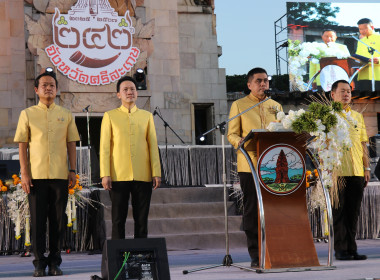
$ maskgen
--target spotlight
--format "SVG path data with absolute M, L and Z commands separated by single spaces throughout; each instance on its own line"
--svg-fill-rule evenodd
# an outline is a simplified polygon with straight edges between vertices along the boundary
M 45 72 L 48 72 L 49 73 L 54 71 L 52 67 L 46 67 Z
M 145 90 L 147 89 L 146 82 L 146 76 L 144 70 L 145 69 L 139 68 L 136 70 L 136 74 L 135 72 L 134 77 L 137 83 L 137 89 L 140 90 Z
M 201 142 L 205 141 L 205 137 L 206 136 L 202 135 L 199 137 L 199 139 Z

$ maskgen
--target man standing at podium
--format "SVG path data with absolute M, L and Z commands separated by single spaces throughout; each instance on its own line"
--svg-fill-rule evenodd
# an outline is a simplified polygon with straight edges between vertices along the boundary
M 148 217 L 152 192 L 152 186 L 155 189 L 159 187 L 161 182 L 161 172 L 155 127 L 152 114 L 150 112 L 137 108 L 136 103 L 138 95 L 136 88 L 136 82 L 133 78 L 126 76 L 117 81 L 117 96 L 121 101 L 122 105 L 118 108 L 104 113 L 101 127 L 100 150 L 100 174 L 104 189 L 109 190 L 112 206 L 111 214 L 112 216 L 112 239 L 125 239 L 125 225 L 128 212 L 128 204 L 130 195 L 134 221 L 134 238 L 147 238 L 148 232 Z
M 251 267 L 256 267 L 259 265 L 258 244 L 258 223 L 257 198 L 255 186 L 250 168 L 247 161 L 241 152 L 237 150 L 237 166 L 241 188 L 243 192 L 243 226 L 247 239 L 248 251 L 251 258 Z M 276 120 L 276 115 L 278 111 L 282 111 L 282 105 L 271 99 L 268 100 L 231 121 L 228 126 L 228 133 L 227 137 L 229 142 L 233 145 L 235 149 L 241 144 L 247 134 L 253 129 L 264 129 L 272 122 Z M 247 76 L 248 82 L 247 84 L 250 91 L 249 95 L 234 102 L 231 107 L 229 119 L 267 98 L 265 91 L 269 89 L 269 82 L 267 72 L 262 68 L 254 68 L 248 72 Z M 245 145 L 245 148 L 255 166 L 257 165 L 256 148 L 252 141 L 248 141 Z
M 367 146 L 368 139 L 362 114 L 351 109 L 349 105 L 351 101 L 351 88 L 348 82 L 344 80 L 338 80 L 332 85 L 331 96 L 334 101 L 341 102 L 345 111 L 347 121 L 350 125 L 349 129 L 352 146 L 349 150 L 344 152 L 343 156 L 341 169 L 338 175 L 338 193 L 339 203 L 334 203 L 333 208 L 334 236 L 334 247 L 336 260 L 364 260 L 368 257 L 357 254 L 357 247 L 355 239 L 356 235 L 357 223 L 360 212 L 361 203 L 364 189 L 370 178 L 370 171 Z
M 380 35 L 374 31 L 374 26 L 371 20 L 367 18 L 363 18 L 358 21 L 358 26 L 360 34 L 360 39 L 363 43 L 359 42 L 357 43 L 357 47 L 356 54 L 367 58 L 371 59 L 371 54 L 369 53 L 368 48 L 364 43 L 370 46 L 376 50 L 380 52 Z M 358 80 L 358 88 L 361 90 L 372 90 L 372 69 L 371 60 L 369 62 L 370 64 L 359 72 L 357 80 Z M 380 66 L 379 62 L 380 58 L 380 54 L 374 51 L 374 71 L 375 89 L 380 90 Z
M 348 56 L 350 56 L 350 54 L 348 50 L 346 45 L 342 44 L 336 43 L 337 37 L 336 33 L 334 30 L 330 29 L 326 29 L 322 31 L 322 35 L 321 37 L 324 43 L 330 48 L 331 44 L 335 44 L 336 47 L 343 52 Z M 320 70 L 320 65 L 321 64 L 317 63 L 310 62 L 309 67 L 309 80 L 311 80 L 316 73 Z M 313 85 L 313 89 L 317 89 L 317 86 L 321 86 L 320 80 L 320 76 L 318 75 L 314 81 L 312 85 Z

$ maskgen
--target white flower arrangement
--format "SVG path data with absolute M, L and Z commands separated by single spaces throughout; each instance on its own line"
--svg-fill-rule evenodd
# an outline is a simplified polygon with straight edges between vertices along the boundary
M 277 119 L 281 121 L 283 128 L 295 131 L 297 133 L 308 132 L 310 135 L 315 137 L 308 146 L 314 149 L 319 158 L 321 173 L 321 179 L 325 187 L 330 188 L 335 184 L 333 175 L 341 166 L 343 151 L 349 149 L 352 145 L 349 133 L 349 129 L 350 125 L 355 125 L 355 121 L 348 116 L 346 120 L 343 116 L 344 112 L 340 103 L 333 102 L 329 105 L 324 105 L 314 102 L 310 104 L 308 111 L 302 110 L 294 111 L 290 110 L 287 116 L 282 112 L 277 113 Z M 278 125 L 274 126 L 270 125 L 266 128 L 271 131 L 278 131 Z
M 7 193 L 7 203 L 8 213 L 10 218 L 15 225 L 15 236 L 16 240 L 21 239 L 21 232 L 24 231 L 25 233 L 25 246 L 31 246 L 30 239 L 30 218 L 29 205 L 27 195 L 22 188 L 20 183 L 13 185 L 15 184 L 10 185 L 10 190 L 13 190 Z
M 318 64 L 321 58 L 326 57 L 336 57 L 339 59 L 344 59 L 350 56 L 349 54 L 338 47 L 338 46 L 335 42 L 331 42 L 326 45 L 325 43 L 311 42 L 307 42 L 301 43 L 297 40 L 293 41 L 288 39 L 289 45 L 288 44 L 289 64 L 289 77 L 291 84 L 295 85 L 296 88 L 301 91 L 307 91 L 307 85 L 303 80 L 302 76 L 306 74 L 305 68 L 303 66 L 309 61 L 313 63 Z

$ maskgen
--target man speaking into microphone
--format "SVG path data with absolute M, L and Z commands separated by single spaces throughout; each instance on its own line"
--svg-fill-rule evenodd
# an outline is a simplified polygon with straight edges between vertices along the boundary
M 247 161 L 241 152 L 237 150 L 237 166 L 241 188 L 243 192 L 243 228 L 246 234 L 247 238 L 248 251 L 251 258 L 251 267 L 256 267 L 259 265 L 258 244 L 258 224 L 257 197 L 254 183 L 250 168 Z M 282 105 L 271 99 L 268 100 L 231 121 L 228 126 L 228 133 L 227 137 L 229 142 L 233 145 L 235 149 L 241 144 L 247 134 L 253 129 L 264 129 L 272 122 L 276 120 L 276 115 L 278 111 L 282 111 Z M 234 102 L 231 107 L 229 118 L 233 117 L 267 98 L 266 94 L 269 87 L 269 80 L 266 70 L 262 68 L 254 68 L 247 73 L 247 85 L 250 91 L 249 95 Z M 251 141 L 245 145 L 245 149 L 249 155 L 256 168 L 257 164 L 256 148 L 253 142 Z

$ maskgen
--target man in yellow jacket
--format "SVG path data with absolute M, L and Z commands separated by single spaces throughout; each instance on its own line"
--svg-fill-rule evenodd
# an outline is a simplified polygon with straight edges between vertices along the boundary
M 237 166 L 241 188 L 243 192 L 243 226 L 247 239 L 248 251 L 251 258 L 251 266 L 256 268 L 259 264 L 258 249 L 258 224 L 257 201 L 255 186 L 250 168 L 243 154 L 239 150 L 237 153 Z M 252 129 L 264 129 L 272 122 L 276 120 L 276 113 L 282 110 L 282 106 L 274 100 L 271 99 L 254 108 L 237 118 L 231 121 L 228 126 L 228 132 L 227 136 L 228 140 L 236 149 L 246 136 Z M 254 68 L 248 72 L 247 76 L 248 82 L 247 84 L 250 91 L 249 95 L 234 102 L 231 107 L 229 118 L 233 117 L 245 110 L 262 101 L 266 98 L 265 92 L 269 87 L 269 82 L 267 72 L 262 68 Z M 256 148 L 253 142 L 251 141 L 245 144 L 245 148 L 255 166 L 257 165 Z
M 363 18 L 358 21 L 358 26 L 360 34 L 360 40 L 380 52 L 380 35 L 374 31 L 374 26 L 371 20 L 367 18 Z M 369 65 L 361 70 L 358 75 L 358 89 L 363 90 L 372 90 L 372 65 L 370 60 Z M 380 66 L 379 62 L 380 58 L 380 54 L 374 51 L 374 71 L 375 89 L 380 91 Z M 366 57 L 370 59 L 371 55 L 368 51 L 368 47 L 362 43 L 358 41 L 357 46 L 356 54 L 362 56 Z
M 60 265 L 62 263 L 61 252 L 64 234 L 66 229 L 65 214 L 68 198 L 68 188 L 73 188 L 76 181 L 76 141 L 79 141 L 79 136 L 75 122 L 70 111 L 54 103 L 57 94 L 58 82 L 53 72 L 44 72 L 35 79 L 35 92 L 39 98 L 39 103 L 22 111 L 20 115 L 14 139 L 19 145 L 19 152 L 21 179 L 22 188 L 28 195 L 31 218 L 31 232 L 34 257 L 33 263 L 35 267 L 33 277 L 41 277 L 46 275 L 46 266 L 48 266 L 48 276 L 59 276 L 63 274 Z M 48 231 L 49 241 L 49 255 L 45 257 L 46 247 L 47 219 L 49 223 Z
M 109 190 L 112 206 L 112 239 L 125 239 L 125 224 L 128 212 L 128 202 L 130 195 L 133 209 L 134 227 L 134 238 L 146 238 L 148 233 L 148 217 L 152 192 L 152 185 L 154 189 L 159 188 L 161 181 L 161 172 L 158 148 L 153 116 L 150 112 L 136 108 L 136 102 L 138 94 L 136 88 L 136 82 L 133 78 L 126 76 L 117 81 L 117 96 L 121 101 L 122 105 L 118 108 L 105 113 L 102 121 L 100 145 L 100 174 L 104 189 Z
M 358 254 L 357 249 L 357 245 L 355 240 L 356 236 L 357 224 L 360 211 L 364 188 L 365 188 L 370 179 L 370 167 L 367 147 L 368 139 L 365 124 L 362 114 L 351 109 L 349 105 L 351 102 L 351 88 L 348 82 L 344 80 L 338 80 L 332 85 L 331 96 L 334 101 L 342 103 L 345 113 L 345 118 L 350 125 L 349 129 L 352 146 L 349 150 L 345 151 L 342 158 L 342 166 L 338 176 L 338 191 L 339 203 L 333 207 L 334 237 L 334 247 L 336 260 L 365 260 L 367 256 Z

